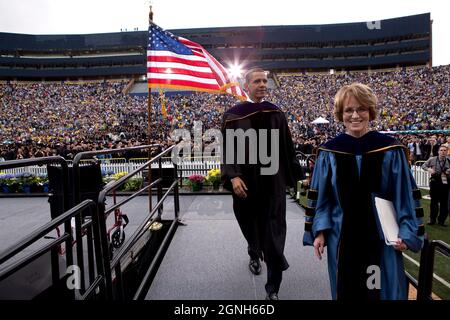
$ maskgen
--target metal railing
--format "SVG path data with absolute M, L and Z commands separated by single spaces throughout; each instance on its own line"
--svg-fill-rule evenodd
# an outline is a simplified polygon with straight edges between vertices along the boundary
M 59 156 L 48 157 L 8 161 L 0 163 L 0 170 L 28 167 L 32 165 L 60 165 L 62 172 L 62 214 L 53 216 L 51 221 L 45 225 L 21 240 L 0 255 L 0 263 L 4 263 L 13 257 L 22 250 L 40 239 L 46 234 L 53 230 L 58 230 L 58 226 L 64 224 L 64 234 L 59 236 L 59 231 L 56 238 L 44 247 L 13 264 L 2 271 L 0 279 L 4 279 L 20 269 L 34 261 L 50 250 L 51 256 L 52 285 L 55 285 L 60 279 L 59 263 L 60 245 L 65 241 L 65 254 L 67 266 L 73 265 L 73 256 L 72 245 L 75 238 L 77 244 L 82 247 L 82 236 L 87 233 L 88 239 L 92 239 L 92 234 L 97 228 L 96 222 L 97 211 L 92 209 L 93 202 L 84 202 L 69 210 L 68 166 L 66 160 Z M 94 259 L 91 260 L 89 265 L 91 285 L 87 292 L 84 289 L 84 264 L 80 264 L 83 260 L 83 250 L 77 252 L 77 265 L 78 263 L 81 278 L 79 292 L 81 299 L 86 298 L 91 295 L 96 287 L 104 285 L 104 279 L 101 261 L 101 253 L 99 245 L 95 245 L 95 250 L 97 266 L 96 272 L 93 265 Z M 73 237 L 71 222 L 72 217 L 78 220 L 82 215 L 85 209 L 89 209 L 93 219 L 77 226 L 75 232 L 77 237 Z M 88 241 L 88 248 L 93 243 Z
M 70 222 L 72 218 L 81 215 L 88 208 L 93 218 L 96 214 L 96 204 L 91 200 L 86 200 L 52 220 L 20 240 L 15 244 L 0 254 L 0 265 L 6 262 L 25 249 L 40 240 L 44 239 L 47 234 L 64 224 L 64 233 L 58 236 L 48 243 L 30 253 L 6 267 L 0 271 L 0 282 L 31 263 L 49 251 L 56 254 L 60 251 L 61 244 L 65 242 L 65 247 L 66 271 L 74 264 L 72 248 L 72 242 L 74 239 L 72 229 Z M 104 292 L 104 278 L 101 266 L 101 260 L 97 260 L 97 275 L 93 280 L 87 290 L 79 290 L 79 299 L 85 299 L 91 297 L 97 288 L 100 288 L 100 292 Z M 60 279 L 59 268 L 59 262 L 54 266 L 52 262 L 52 284 L 54 287 Z M 83 228 L 93 228 L 92 221 L 89 221 L 83 225 Z M 96 254 L 97 259 L 101 257 L 100 247 L 96 247 Z M 79 268 L 80 273 L 84 273 L 84 268 Z M 77 240 L 81 243 L 81 238 Z M 77 255 L 77 263 L 79 257 Z
M 103 188 L 99 194 L 97 203 L 98 213 L 99 237 L 103 254 L 102 261 L 105 270 L 106 286 L 106 299 L 124 299 L 122 271 L 122 266 L 121 261 L 148 231 L 148 226 L 162 217 L 162 206 L 169 193 L 173 191 L 175 217 L 161 245 L 135 294 L 134 299 L 142 299 L 146 289 L 148 289 L 150 277 L 156 266 L 156 262 L 160 258 L 162 253 L 168 245 L 170 239 L 175 231 L 178 222 L 179 208 L 179 194 L 178 185 L 177 166 L 173 164 L 174 176 L 174 181 L 164 194 L 162 192 L 162 157 L 172 151 L 175 146 L 172 146 L 141 165 L 116 181 L 110 183 Z M 149 192 L 149 213 L 137 229 L 118 250 L 110 262 L 108 243 L 106 225 L 106 220 L 110 213 L 127 203 L 145 191 Z M 149 170 L 156 160 L 158 164 L 159 178 L 117 203 L 106 209 L 104 203 L 107 195 L 120 187 L 129 179 L 139 174 L 147 168 Z M 79 153 L 74 160 L 74 193 L 77 197 L 75 203 L 79 202 L 80 197 L 79 190 L 80 181 L 79 164 L 81 159 L 91 158 L 99 154 L 114 154 L 125 150 L 152 149 L 157 148 L 160 152 L 161 145 L 147 145 L 137 147 L 87 152 Z M 151 202 L 151 196 L 153 187 L 157 187 L 157 203 L 154 208 Z M 114 282 L 116 287 L 113 289 L 113 269 L 115 274 Z
M 417 186 L 420 188 L 429 188 L 429 184 L 430 174 L 428 171 L 422 169 L 421 165 L 425 162 L 423 161 L 417 161 L 412 167 L 411 165 L 411 170 Z
M 57 237 L 49 245 L 35 253 L 31 254 L 27 259 L 23 260 L 23 264 L 17 265 L 17 268 L 30 263 L 47 251 L 51 251 L 51 269 L 53 286 L 60 279 L 59 268 L 59 257 L 61 250 L 53 249 L 63 242 L 66 242 L 64 252 L 68 266 L 73 264 L 73 253 L 72 246 L 76 242 L 77 250 L 76 260 L 79 267 L 80 284 L 79 293 L 80 299 L 89 298 L 97 287 L 101 287 L 99 294 L 104 294 L 104 270 L 102 262 L 102 253 L 100 250 L 100 244 L 98 240 L 98 223 L 97 212 L 94 201 L 86 201 L 70 209 L 69 188 L 69 176 L 68 163 L 63 157 L 57 156 L 47 157 L 27 159 L 8 161 L 0 163 L 0 170 L 15 168 L 24 168 L 34 165 L 42 166 L 57 165 L 61 167 L 62 173 L 61 177 L 62 195 L 62 214 L 57 213 L 51 216 L 51 221 L 47 224 L 23 239 L 2 254 L 3 259 L 7 260 L 27 246 L 36 241 L 37 237 L 46 231 L 57 229 Z M 86 235 L 87 239 L 87 244 L 89 255 L 88 263 L 90 286 L 86 292 L 85 288 L 85 274 L 83 252 L 83 242 L 82 237 Z M 83 221 L 83 212 L 87 209 L 89 209 L 91 220 Z M 71 223 L 72 218 L 81 223 L 76 223 L 75 230 L 75 236 L 74 238 Z M 61 237 L 58 227 L 58 226 L 64 223 L 64 233 Z M 19 269 L 8 269 L 10 274 Z M 94 204 L 94 210 L 91 209 Z M 94 248 L 92 243 L 94 240 Z
M 62 207 L 64 211 L 69 210 L 68 205 L 69 201 L 68 194 L 68 167 L 66 162 L 64 158 L 60 156 L 50 156 L 52 157 L 35 158 L 29 159 L 15 160 L 0 162 L 0 171 L 24 167 L 28 167 L 33 165 L 37 165 L 41 166 L 55 163 L 61 165 L 62 170 L 63 182 L 62 181 L 63 202 Z M 52 249 L 51 254 L 52 279 L 55 284 L 59 278 L 59 270 L 58 253 Z M 71 250 L 69 253 L 69 258 L 72 259 Z M 68 221 L 66 227 L 70 226 L 70 221 Z
M 450 245 L 440 240 L 435 240 L 429 241 L 425 238 L 424 246 L 421 253 L 419 273 L 417 284 L 417 300 L 433 300 L 432 295 L 433 274 L 434 268 L 435 252 L 437 251 L 444 255 L 445 257 L 450 258 Z
M 28 168 L 32 168 L 34 167 L 44 171 L 47 173 L 47 168 L 43 165 L 56 164 L 61 165 L 62 169 L 63 183 L 62 182 L 63 202 L 63 206 L 64 210 L 67 210 L 68 200 L 68 165 L 66 161 L 63 157 L 59 156 L 51 156 L 49 157 L 35 158 L 16 160 L 12 160 L 8 161 L 0 162 L 0 172 L 4 172 L 8 173 L 17 170 L 17 172 L 25 172 L 21 169 Z
M 178 169 L 181 173 L 180 177 L 185 178 L 192 174 L 206 174 L 208 170 L 220 168 L 220 156 L 212 157 L 190 157 L 184 160 L 178 165 Z M 130 172 L 144 164 L 148 160 L 145 158 L 130 158 L 127 162 L 125 158 L 112 158 L 110 159 L 99 159 L 102 171 L 111 173 Z M 428 188 L 430 175 L 428 171 L 421 169 L 421 165 L 426 161 L 417 161 L 410 167 L 418 188 Z M 26 172 L 38 175 L 46 175 L 47 171 L 45 167 L 39 166 L 29 166 L 27 167 L 13 168 L 4 170 L 4 173 L 15 174 Z M 299 160 L 301 165 L 308 168 L 310 163 L 314 164 L 315 154 L 305 154 L 297 150 L 296 155 Z M 171 157 L 164 157 L 161 161 L 164 168 L 173 168 Z M 105 154 L 104 150 L 108 152 L 121 150 L 114 153 L 122 153 L 126 150 L 132 150 L 139 149 L 142 147 L 133 147 L 129 148 L 121 149 L 102 150 L 100 154 Z M 143 178 L 140 171 L 135 177 Z M 72 161 L 67 160 L 67 163 L 70 165 Z M 81 160 L 81 162 L 86 161 L 90 160 Z

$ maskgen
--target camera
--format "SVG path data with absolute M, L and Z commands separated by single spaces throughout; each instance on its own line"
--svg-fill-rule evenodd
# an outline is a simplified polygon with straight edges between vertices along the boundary
M 440 174 L 434 173 L 432 174 L 431 174 L 430 178 L 430 182 L 439 182 L 441 181 L 441 177 Z

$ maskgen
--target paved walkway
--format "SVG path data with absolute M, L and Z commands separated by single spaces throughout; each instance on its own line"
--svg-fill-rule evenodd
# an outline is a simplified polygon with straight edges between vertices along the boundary
M 177 231 L 148 293 L 146 299 L 220 300 L 224 299 L 241 300 L 260 300 L 265 298 L 264 286 L 266 279 L 266 268 L 263 264 L 263 272 L 255 277 L 248 269 L 248 256 L 246 252 L 246 244 L 233 214 L 231 196 L 227 195 L 221 196 L 200 196 L 192 197 L 190 205 L 186 201 L 182 211 L 182 218 L 188 226 L 180 226 Z M 321 299 L 331 299 L 330 293 L 326 259 L 319 261 L 314 255 L 311 247 L 304 247 L 302 243 L 304 214 L 302 209 L 289 198 L 287 198 L 287 238 L 285 254 L 290 265 L 289 269 L 283 273 L 283 281 L 279 295 L 280 299 L 288 300 Z

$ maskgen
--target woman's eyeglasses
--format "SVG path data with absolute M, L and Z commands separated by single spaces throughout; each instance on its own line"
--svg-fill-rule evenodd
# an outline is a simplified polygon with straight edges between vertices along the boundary
M 346 115 L 353 115 L 354 112 L 357 112 L 357 114 L 363 114 L 368 112 L 369 110 L 368 108 L 360 106 L 360 107 L 355 108 L 345 107 L 343 111 Z

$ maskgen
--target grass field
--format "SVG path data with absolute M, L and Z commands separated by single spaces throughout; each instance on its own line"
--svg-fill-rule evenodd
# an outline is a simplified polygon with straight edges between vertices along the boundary
M 421 203 L 424 210 L 424 216 L 423 220 L 425 224 L 425 231 L 429 240 L 441 240 L 449 244 L 450 244 L 450 226 L 444 227 L 438 225 L 428 226 L 426 224 L 429 219 L 430 207 L 430 200 L 422 199 Z M 450 259 L 437 252 L 435 253 L 434 274 L 441 278 L 448 283 L 450 283 Z M 450 289 L 435 279 L 433 281 L 433 293 L 443 300 L 450 300 Z M 411 275 L 417 279 L 419 267 L 405 258 L 405 268 Z M 420 260 L 420 253 L 414 253 L 410 251 L 404 252 L 418 263 Z M 306 204 L 306 196 L 300 196 L 300 203 Z M 421 189 L 422 196 L 428 195 L 428 190 Z M 446 224 L 450 224 L 448 220 Z

